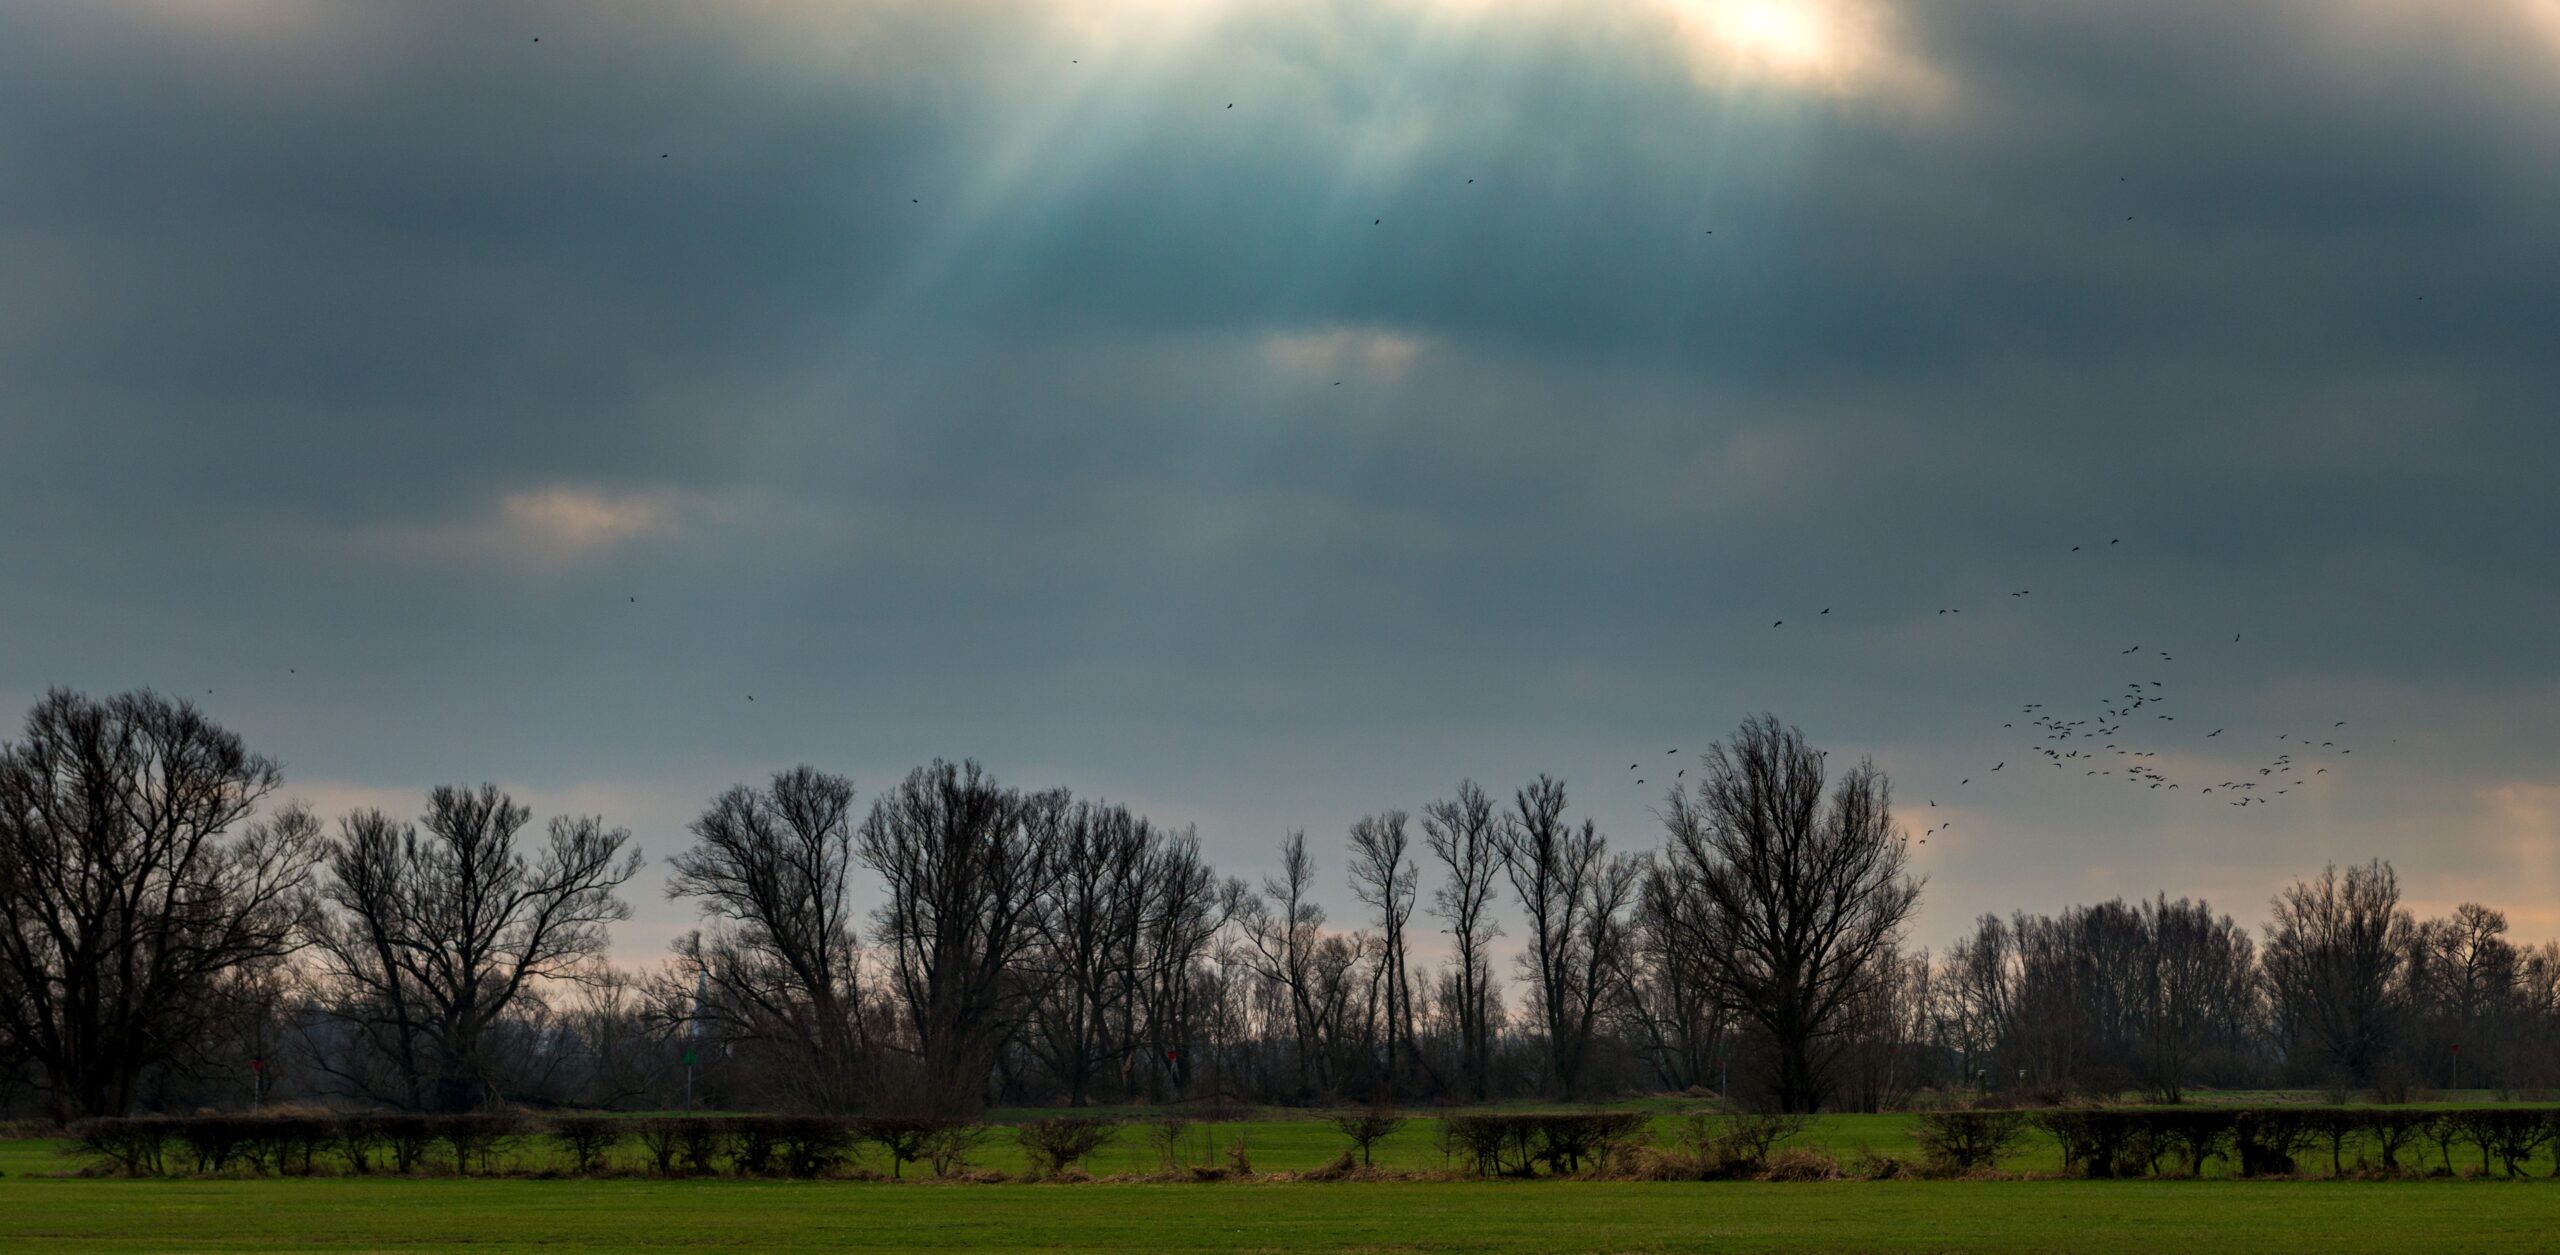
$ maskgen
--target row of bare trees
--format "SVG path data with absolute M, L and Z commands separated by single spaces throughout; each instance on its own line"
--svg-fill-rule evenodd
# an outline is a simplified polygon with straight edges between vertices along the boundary
M 2560 946 L 2520 951 L 2487 907 L 2414 921 L 2386 864 L 2332 871 L 2284 891 L 2260 937 L 2200 903 L 2159 898 L 1984 920 L 1938 958 L 1906 948 L 1918 896 L 1883 775 L 1865 762 L 1838 771 L 1792 727 L 1756 717 L 1701 757 L 1694 787 L 1669 799 L 1661 847 L 1624 851 L 1571 811 L 1564 782 L 1543 776 L 1499 796 L 1468 781 L 1417 812 L 1381 811 L 1351 825 L 1338 869 L 1293 832 L 1258 886 L 1215 872 L 1196 836 L 1100 801 L 1006 786 L 972 763 L 934 762 L 868 799 L 847 779 L 802 766 L 712 798 L 669 863 L 668 894 L 701 918 L 664 962 L 619 971 L 606 960 L 639 859 L 629 833 L 593 816 L 536 817 L 495 786 L 434 788 L 414 821 L 365 808 L 326 820 L 297 804 L 274 805 L 281 772 L 188 704 L 141 693 L 100 701 L 57 691 L 0 752 L 0 1104 L 36 1097 L 52 1116 L 294 1099 L 460 1111 L 497 1103 L 742 1107 L 939 1115 L 987 1103 L 1470 1101 L 1706 1088 L 1791 1110 L 1888 1106 L 1919 1087 L 2148 1092 L 2172 1102 L 2196 1084 L 2315 1083 L 2393 1089 L 2465 1068 L 2472 1084 L 2560 1085 Z M 1323 901 L 1338 884 L 1360 915 L 1337 925 Z
M 2401 1095 L 2415 1088 L 2471 1087 L 2540 1092 L 2560 1087 L 2560 944 L 2523 949 L 2508 940 L 2505 915 L 2478 903 L 2464 903 L 2446 917 L 2421 921 L 2402 906 L 2398 878 L 2389 864 L 2377 861 L 2294 883 L 2275 897 L 2261 939 L 2200 901 L 2111 902 L 2046 916 L 1985 917 L 1936 964 L 1928 988 L 1928 1038 L 1951 1053 L 1955 1077 L 1980 1085 L 2060 1094 L 2138 1090 L 2174 1103 L 2192 1086 L 2290 1084 Z

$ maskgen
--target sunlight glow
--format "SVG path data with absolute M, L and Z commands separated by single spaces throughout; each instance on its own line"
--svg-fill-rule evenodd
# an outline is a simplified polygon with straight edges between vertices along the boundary
M 1891 38 L 1891 11 L 1872 0 L 1651 0 L 1676 30 L 1701 81 L 1760 81 L 1792 89 L 1837 96 L 1887 92 L 1933 98 L 1944 95 L 1945 86 L 1938 77 L 1902 53 Z

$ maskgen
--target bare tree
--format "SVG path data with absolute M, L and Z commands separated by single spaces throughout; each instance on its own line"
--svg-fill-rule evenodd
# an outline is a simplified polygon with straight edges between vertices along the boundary
M 1505 871 L 1521 903 L 1529 931 L 1529 950 L 1521 957 L 1547 1035 L 1549 1071 L 1562 1098 L 1578 1098 L 1592 1042 L 1626 965 L 1629 937 L 1625 915 L 1641 870 L 1641 861 L 1608 854 L 1606 841 L 1589 820 L 1577 828 L 1563 818 L 1566 800 L 1564 783 L 1543 775 L 1515 793 L 1513 812 L 1505 816 L 1499 836 Z
M 344 1021 L 373 1053 L 392 1062 L 395 1091 L 371 1096 L 419 1110 L 468 1110 L 497 1098 L 490 1034 L 520 998 L 538 1002 L 550 981 L 582 982 L 600 976 L 609 925 L 631 913 L 615 892 L 640 866 L 626 829 L 607 828 L 600 817 L 555 817 L 531 857 L 518 843 L 531 812 L 493 785 L 433 789 L 420 826 L 396 822 L 376 810 L 346 815 L 328 853 L 327 918 L 315 932 L 331 1015 Z M 360 1075 L 339 1060 L 341 1076 Z
M 1380 941 L 1379 976 L 1383 994 L 1384 1079 L 1387 1092 L 1392 1095 L 1399 1077 L 1420 1060 L 1413 1043 L 1412 985 L 1407 975 L 1405 932 L 1415 901 L 1418 869 L 1409 857 L 1410 844 L 1404 811 L 1391 811 L 1356 821 L 1351 830 L 1352 859 L 1350 878 L 1356 899 L 1375 910 Z
M 862 1098 L 865 1048 L 851 878 L 855 863 L 851 781 L 803 766 L 776 773 L 767 788 L 735 787 L 720 795 L 690 827 L 696 844 L 674 858 L 667 896 L 694 899 L 711 926 L 677 942 L 678 968 L 660 980 L 657 998 L 662 1018 L 680 1020 L 690 1034 L 711 1031 L 733 1042 L 752 1041 L 778 1048 L 777 1071 L 791 1082 L 798 1105 L 825 1111 L 855 1110 Z
M 15 1054 L 38 1070 L 55 1121 L 123 1112 L 145 1068 L 181 1062 L 217 1007 L 212 996 L 227 973 L 292 953 L 309 910 L 309 868 L 318 843 L 317 824 L 298 807 L 240 829 L 281 780 L 279 769 L 189 705 L 143 691 L 100 701 L 57 688 L 30 711 L 22 742 L 0 744 L 0 1042 L 0 1060 Z
M 2206 902 L 2168 901 L 2163 893 L 2139 910 L 2145 941 L 2142 980 L 2137 1009 L 2141 1027 L 2143 1079 L 2157 1101 L 2173 1104 L 2181 1100 L 2196 1060 L 2217 1033 L 2225 1030 L 2248 997 L 2254 971 L 2254 947 L 2247 933 L 2227 916 L 2214 916 Z
M 2516 1039 L 2525 1035 L 2512 1031 L 2522 1009 L 2517 1001 L 2523 956 L 2505 936 L 2509 926 L 2505 914 L 2474 901 L 2459 904 L 2450 916 L 2420 923 L 2413 939 L 2409 984 L 2419 1039 L 2406 1043 L 2417 1067 L 2461 1054 L 2461 1073 L 2477 1085 L 2512 1080 Z
M 1249 895 L 1240 902 L 1238 920 L 1250 952 L 1247 960 L 1256 973 L 1285 997 L 1294 1043 L 1294 1064 L 1299 1100 L 1310 1098 L 1319 1086 L 1329 1085 L 1329 1074 L 1322 1071 L 1321 1042 L 1325 1016 L 1317 980 L 1318 952 L 1325 912 L 1312 898 L 1315 875 L 1313 859 L 1307 854 L 1304 832 L 1292 831 L 1283 843 L 1281 876 L 1264 880 L 1262 895 Z
M 1671 839 L 1665 863 L 1674 926 L 1709 965 L 1721 999 L 1767 1034 L 1776 1056 L 1775 1101 L 1788 1112 L 1818 1111 L 1829 1087 L 1825 1058 L 1851 1004 L 1898 975 L 1891 963 L 1897 937 L 1919 901 L 1919 885 L 1905 874 L 1905 845 L 1892 826 L 1887 781 L 1865 761 L 1840 777 L 1826 804 L 1827 762 L 1797 731 L 1766 715 L 1745 722 L 1730 742 L 1711 747 L 1693 797 L 1674 791 L 1666 819 Z
M 1150 1056 L 1150 1075 L 1160 1081 L 1155 1097 L 1187 1091 L 1194 1075 L 1205 1029 L 1202 1019 L 1213 998 L 1210 959 L 1220 934 L 1248 892 L 1240 880 L 1220 881 L 1201 855 L 1197 834 L 1187 829 L 1163 839 L 1145 876 L 1150 892 L 1137 992 Z
M 1677 886 L 1658 861 L 1647 860 L 1633 919 L 1632 960 L 1627 984 L 1626 1019 L 1634 1030 L 1637 1046 L 1663 1089 L 1678 1091 L 1723 1080 L 1715 1065 L 1729 1048 L 1728 1025 L 1708 963 L 1689 949 L 1675 922 L 1678 913 Z
M 1957 1053 L 1961 1082 L 1970 1085 L 1991 1080 L 1990 1056 L 2010 1032 L 2015 991 L 2014 950 L 2007 924 L 1996 915 L 1986 913 L 1979 918 L 1974 933 L 1951 946 L 1935 984 L 1943 1040 Z
M 1446 869 L 1447 877 L 1433 895 L 1432 913 L 1447 923 L 1454 950 L 1452 959 L 1459 1060 L 1471 1096 L 1481 1102 L 1489 1097 L 1491 1050 L 1490 1014 L 1495 993 L 1489 950 L 1500 929 L 1489 915 L 1503 863 L 1500 826 L 1492 799 L 1472 781 L 1461 781 L 1452 798 L 1434 802 L 1423 812 L 1422 823 L 1430 849 Z
M 910 774 L 893 793 L 877 799 L 859 834 L 859 856 L 886 884 L 887 900 L 876 913 L 875 936 L 889 951 L 889 975 L 907 1017 L 913 1053 L 922 1066 L 920 1101 L 933 1107 L 966 1109 L 980 1103 L 997 1046 L 1019 1024 L 1023 1002 L 1018 963 L 1037 939 L 1036 915 L 1055 868 L 1060 831 L 1071 805 L 1063 791 L 1027 796 L 999 785 L 973 761 L 956 766 L 939 760 Z
M 2377 860 L 2340 874 L 2332 865 L 2317 880 L 2296 883 L 2274 898 L 2262 965 L 2279 1030 L 2292 1042 L 2310 1045 L 2349 1085 L 2369 1085 L 2393 1042 L 2406 1006 L 2406 967 L 2414 942 L 2414 921 L 2400 906 L 2396 874 L 2388 863 Z
M 1128 1060 L 1136 1037 L 1140 971 L 1159 837 L 1151 824 L 1120 807 L 1077 804 L 1061 826 L 1054 875 L 1050 877 L 1034 922 L 1040 938 L 1025 960 L 1038 991 L 1032 1003 L 1030 1042 L 1065 1088 L 1070 1105 L 1084 1106 L 1107 1063 Z

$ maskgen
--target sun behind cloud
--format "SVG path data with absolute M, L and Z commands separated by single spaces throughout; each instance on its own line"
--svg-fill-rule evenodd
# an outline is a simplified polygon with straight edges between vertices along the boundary
M 1644 0 L 1672 25 L 1701 82 L 1756 82 L 1832 96 L 1892 94 L 1935 103 L 1947 94 L 1946 80 L 1910 54 L 1898 40 L 1894 10 L 1876 0 Z

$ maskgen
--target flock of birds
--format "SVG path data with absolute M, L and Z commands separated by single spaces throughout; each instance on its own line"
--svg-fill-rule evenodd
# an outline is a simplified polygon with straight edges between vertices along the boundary
M 2089 712 L 2072 719 L 2042 702 L 2025 703 L 2018 712 L 2037 737 L 2027 751 L 2053 770 L 2079 770 L 2083 779 L 2120 781 L 2146 791 L 2178 791 L 2202 777 L 2174 777 L 2161 765 L 2162 750 L 2136 747 L 2160 743 L 2139 733 L 2168 734 L 2177 717 L 2167 709 L 2173 690 L 2164 679 L 2146 678 L 2127 681 L 2123 690 L 2100 699 Z M 2315 757 L 2350 755 L 2354 751 L 2332 739 L 2296 738 L 2288 731 L 2275 739 L 2298 747 L 2302 755 L 2284 751 L 2192 791 L 2199 796 L 2217 794 L 2232 807 L 2265 806 L 2331 772 L 2331 767 L 2310 765 Z M 1954 826 L 1952 820 L 1931 824 L 1917 839 L 1920 844 Z M 1628 765 L 1637 786 L 1647 782 L 1641 761 Z M 1962 615 L 1961 606 L 1936 607 L 1937 616 Z M 2158 650 L 2152 660 L 2165 665 L 2176 660 L 2168 651 Z M 2029 598 L 2034 590 L 2022 588 L 2006 594 L 2013 599 Z M 1982 773 L 1986 776 L 2006 770 L 2004 758 Z M 2216 728 L 2198 740 L 2221 738 L 2229 728 Z M 2137 644 L 2117 652 L 2128 657 L 2144 652 Z M 2016 730 L 2018 718 L 2002 722 L 2002 730 Z M 1811 617 L 1819 619 L 1834 614 L 1828 605 Z M 1966 776 L 1955 787 L 1969 788 L 1974 777 Z M 1784 629 L 1788 620 L 1779 617 L 1770 626 Z M 1681 751 L 1673 746 L 1665 754 L 1675 760 Z M 1675 781 L 1685 779 L 1686 769 L 1675 769 Z M 2330 731 L 2348 727 L 2347 720 L 2338 720 Z M 2085 544 L 2070 546 L 2072 554 L 2091 547 Z M 2121 545 L 2121 538 L 2109 538 L 2106 547 Z M 1936 798 L 1929 798 L 1927 809 L 1938 810 Z M 922 197 L 910 197 L 910 204 L 922 205 Z M 1371 226 L 1384 226 L 1381 216 Z
M 2042 702 L 2025 702 L 1999 729 L 2030 733 L 2021 763 L 2038 763 L 2094 783 L 2120 783 L 2145 792 L 2185 792 L 2239 808 L 2271 806 L 2333 773 L 2354 750 L 2339 739 L 2350 722 L 2340 718 L 2316 735 L 2276 734 L 2274 739 L 2288 748 L 2266 755 L 2229 753 L 2240 736 L 2209 747 L 2198 743 L 2219 741 L 2234 729 L 2220 725 L 2195 737 L 2179 727 L 2172 651 L 2135 644 L 2112 652 L 2117 660 L 2137 660 L 2146 672 L 2092 702 L 2067 710 Z M 1954 819 L 1930 821 L 1915 839 L 1919 844 L 1954 827 Z M 1985 777 L 2004 772 L 2010 762 L 2002 757 L 1978 774 Z M 1648 779 L 1641 763 L 1629 763 L 1628 770 L 1639 787 Z M 2122 538 L 2109 538 L 2104 546 L 2072 545 L 2071 553 L 2122 545 Z M 1963 614 L 1960 605 L 1935 608 L 1939 616 Z M 2007 592 L 2012 600 L 2032 597 L 2031 587 Z M 1954 788 L 1971 788 L 1975 777 L 1968 774 Z M 1831 616 L 1834 608 L 1825 606 L 1810 618 Z M 1938 799 L 1930 797 L 1924 809 L 1939 812 Z M 2229 644 L 2240 645 L 2244 633 L 2234 631 Z M 1786 618 L 1777 618 L 1771 629 L 1786 628 Z

